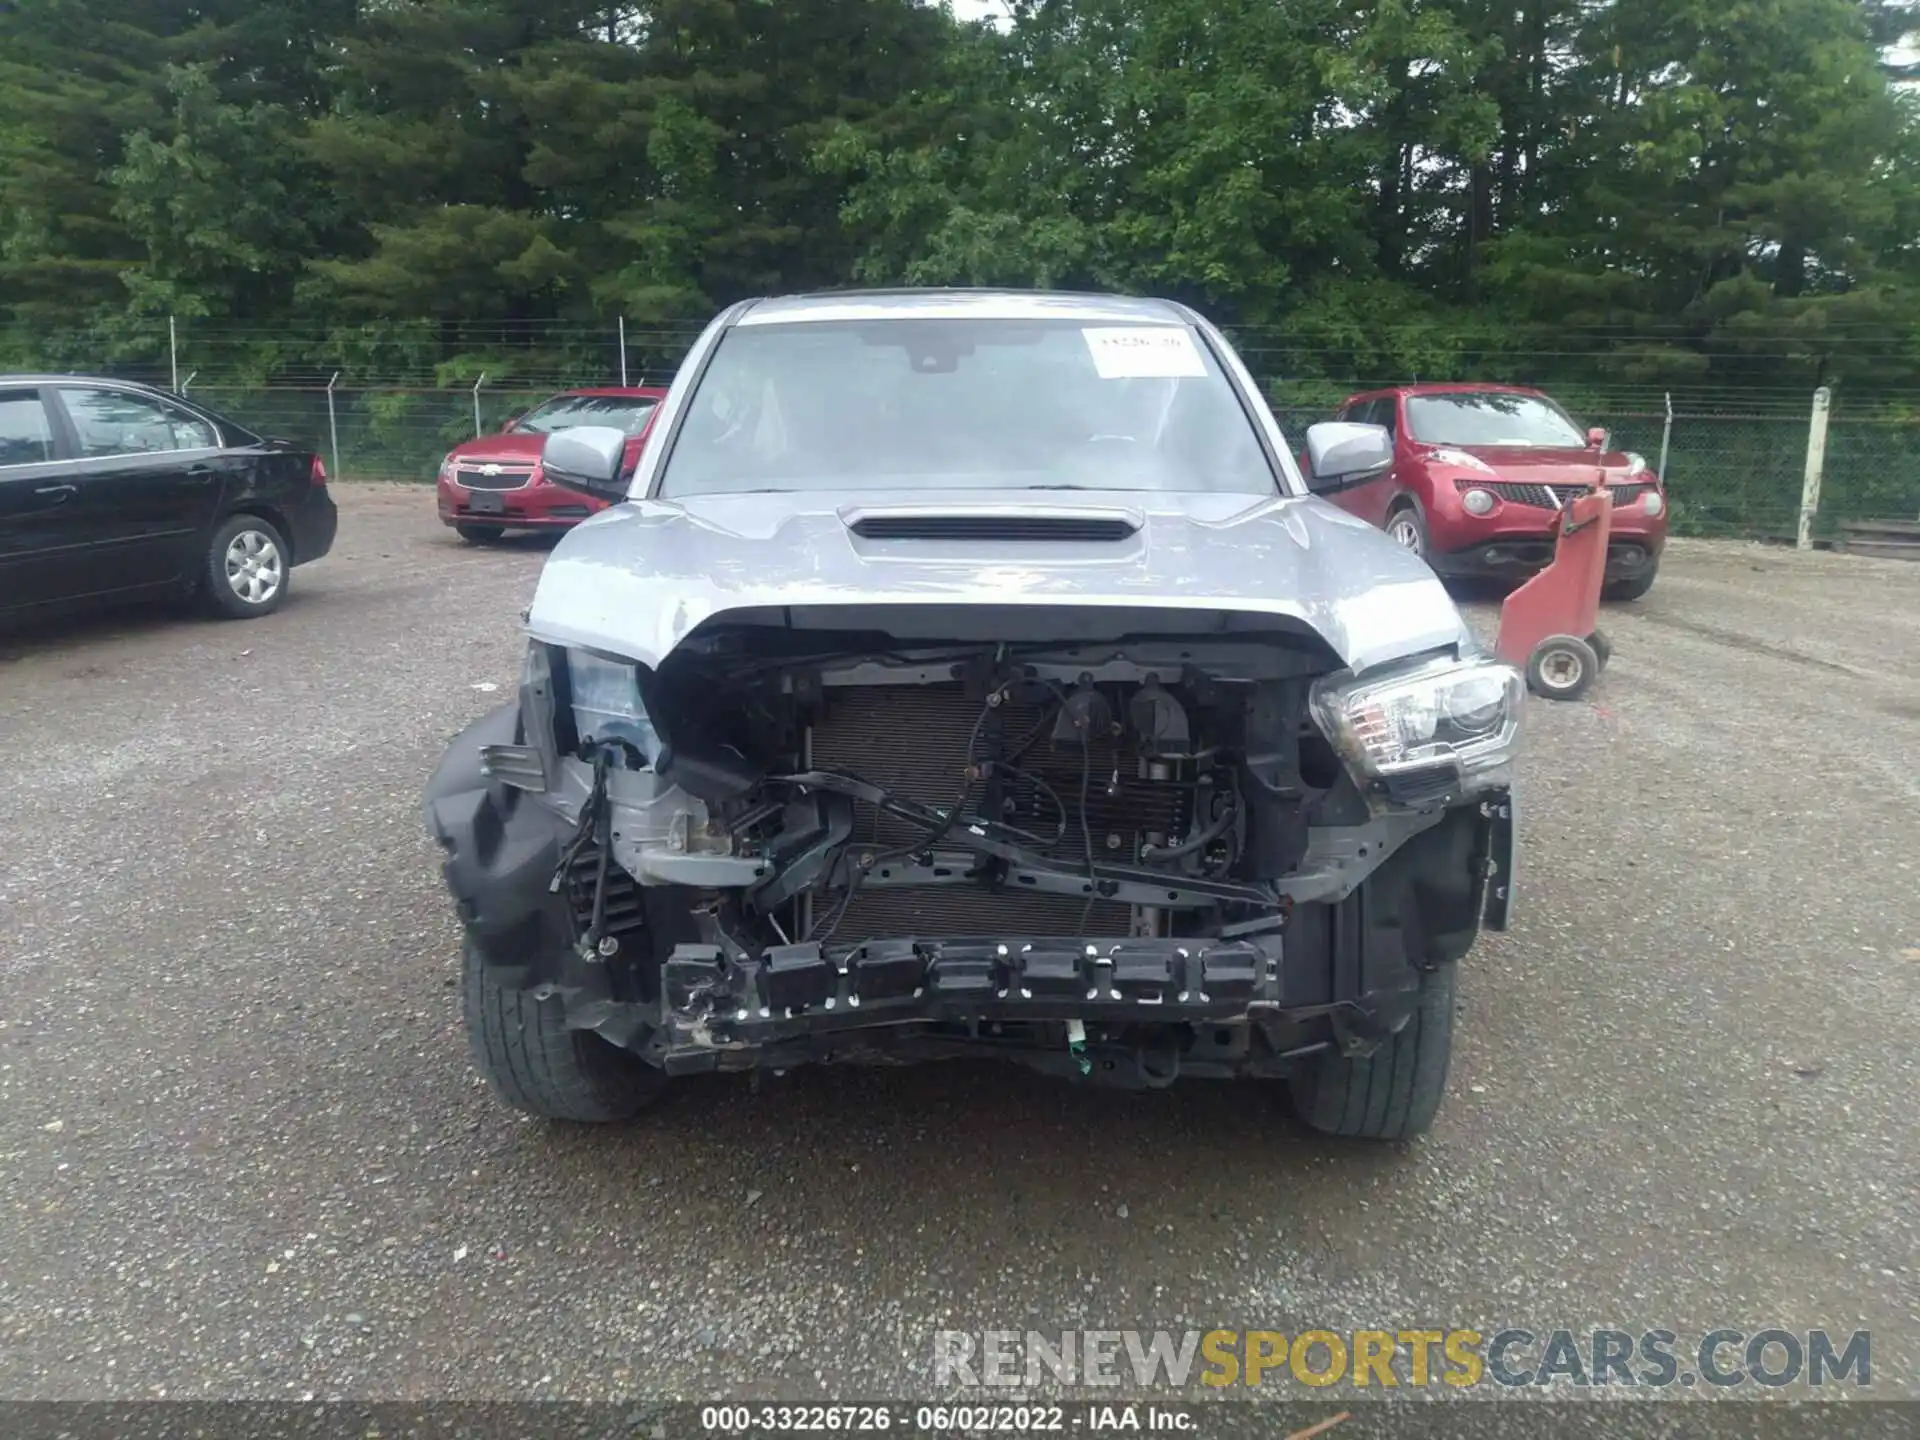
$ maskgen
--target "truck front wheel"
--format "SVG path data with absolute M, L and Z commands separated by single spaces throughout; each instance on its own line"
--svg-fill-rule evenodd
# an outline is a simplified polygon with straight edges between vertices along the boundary
M 1367 1055 L 1347 1055 L 1328 1050 L 1301 1062 L 1288 1081 L 1296 1107 L 1308 1126 L 1328 1134 L 1365 1139 L 1404 1140 L 1426 1132 L 1433 1122 L 1445 1090 L 1452 1043 L 1456 963 L 1446 962 L 1422 973 L 1419 997 L 1407 1024 Z
M 659 1096 L 668 1081 L 665 1074 L 592 1032 L 566 1027 L 562 1003 L 557 997 L 537 998 L 533 992 L 504 986 L 490 979 L 478 951 L 470 943 L 464 946 L 462 998 L 464 1021 L 474 1061 L 497 1094 L 512 1107 L 541 1118 L 590 1123 L 629 1120 Z

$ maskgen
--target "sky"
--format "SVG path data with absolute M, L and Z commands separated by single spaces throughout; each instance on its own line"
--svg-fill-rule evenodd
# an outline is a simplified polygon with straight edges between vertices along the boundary
M 1003 25 L 1006 21 L 1006 0 L 950 0 L 955 15 L 963 19 L 978 19 L 990 15 Z M 1886 59 L 1898 64 L 1920 60 L 1920 32 L 1907 39 L 1907 44 L 1900 44 L 1888 53 Z
M 965 22 L 991 15 L 1004 24 L 1008 10 L 1004 0 L 950 0 L 956 16 Z M 1916 35 L 1905 44 L 1897 47 L 1888 56 L 1895 63 L 1911 63 L 1920 58 L 1920 35 Z
M 1007 9 L 1001 0 L 952 0 L 952 7 L 957 17 L 965 22 L 991 15 L 1004 18 Z

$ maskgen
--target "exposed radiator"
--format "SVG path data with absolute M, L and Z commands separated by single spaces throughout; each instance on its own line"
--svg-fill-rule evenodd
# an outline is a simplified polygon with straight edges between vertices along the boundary
M 811 765 L 850 773 L 925 805 L 946 808 L 960 792 L 970 734 L 981 709 L 957 684 L 850 688 L 830 692 L 827 714 L 812 732 Z M 1085 898 L 948 886 L 859 891 L 834 932 L 840 941 L 910 935 L 1077 934 L 1126 935 L 1131 913 L 1126 905 L 1096 901 L 1082 931 Z M 1097 862 L 1128 863 L 1144 835 L 1184 833 L 1184 792 L 1140 779 L 1137 758 L 1124 738 L 1100 737 L 1087 757 L 1087 821 Z M 1009 702 L 994 715 L 1004 752 L 1040 730 L 1016 763 L 1049 786 L 1066 811 L 1064 836 L 1039 848 L 1069 866 L 1084 865 L 1087 850 L 1079 819 L 1083 753 L 1076 747 L 1053 746 L 1046 710 L 1038 706 Z M 909 845 L 923 830 L 861 804 L 856 807 L 855 843 L 882 851 Z M 1012 780 L 1008 788 L 1020 807 L 1010 822 L 1050 839 L 1062 820 L 1050 801 L 1031 784 Z M 977 804 L 984 790 L 976 784 L 972 797 Z

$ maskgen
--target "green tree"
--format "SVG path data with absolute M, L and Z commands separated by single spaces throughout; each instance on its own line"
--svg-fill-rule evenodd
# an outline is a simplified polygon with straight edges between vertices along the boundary
M 251 370 L 377 366 L 415 376 L 543 374 L 591 365 L 609 317 L 678 328 L 745 294 L 862 282 L 1068 285 L 1150 291 L 1192 301 L 1240 332 L 1261 369 L 1307 392 L 1419 373 L 1632 385 L 1842 383 L 1887 392 L 1920 376 L 1920 118 L 1889 46 L 1915 28 L 1914 0 L 1008 0 L 1006 26 L 968 25 L 916 0 L 210 0 L 14 0 L 0 6 L 0 348 L 34 363 L 152 362 L 160 314 L 244 322 L 255 339 L 225 357 Z
M 1835 378 L 1819 336 L 1864 308 L 1890 324 L 1915 310 L 1909 275 L 1900 274 L 1901 226 L 1914 217 L 1913 114 L 1884 82 L 1863 8 L 1847 0 L 1625 0 L 1591 16 L 1581 33 L 1573 94 L 1588 97 L 1562 125 L 1568 137 L 1544 156 L 1547 206 L 1495 245 L 1494 300 L 1520 317 L 1614 329 L 1627 337 L 1615 349 L 1631 374 L 1699 374 L 1702 355 L 1713 355 L 1722 378 L 1752 377 L 1795 360 L 1799 379 Z
M 851 182 L 844 220 L 867 240 L 866 274 L 890 271 L 915 282 L 1013 280 L 1155 289 L 1211 305 L 1237 318 L 1269 322 L 1284 312 L 1290 292 L 1309 274 L 1371 274 L 1374 257 L 1364 237 L 1371 152 L 1354 115 L 1381 98 L 1381 75 L 1355 53 L 1371 40 L 1366 21 L 1332 0 L 1281 6 L 1252 0 L 1021 0 L 1007 35 L 979 29 L 962 38 L 934 104 L 939 123 L 905 144 L 844 129 L 822 148 L 819 161 Z
M 124 294 L 120 278 L 141 259 L 139 247 L 114 216 L 115 194 L 106 174 L 120 159 L 124 134 L 158 122 L 164 112 L 161 88 L 150 72 L 154 29 L 168 23 L 166 4 L 135 1 L 105 16 L 79 0 L 26 0 L 0 9 L 0 303 L 14 349 L 87 327 L 118 308 Z
M 632 13 L 524 0 L 422 0 L 368 16 L 347 48 L 334 112 L 313 126 L 306 145 L 368 222 L 362 251 L 315 267 L 343 304 L 521 318 L 617 309 L 643 319 L 692 317 L 755 290 L 841 281 L 853 255 L 837 221 L 838 187 L 807 163 L 819 135 L 832 121 L 876 116 L 924 83 L 938 57 L 948 22 L 908 0 L 818 0 L 802 6 L 763 0 L 665 0 Z
M 294 150 L 295 116 L 283 107 L 260 103 L 241 105 L 221 100 L 208 67 L 196 65 L 167 73 L 175 109 L 164 138 L 145 127 L 126 138 L 122 161 L 106 175 L 115 196 L 113 213 L 144 252 L 144 262 L 122 274 L 137 311 L 159 315 L 279 318 L 290 310 L 295 281 L 330 232 L 338 215 L 323 180 Z

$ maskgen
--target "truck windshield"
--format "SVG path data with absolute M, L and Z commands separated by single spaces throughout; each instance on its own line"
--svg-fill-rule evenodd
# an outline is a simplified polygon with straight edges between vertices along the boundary
M 1499 392 L 1458 392 L 1408 396 L 1406 404 L 1411 437 L 1423 443 L 1460 446 L 1584 448 L 1586 437 L 1559 407 L 1541 397 Z
M 1198 335 L 1187 326 L 915 317 L 864 321 L 801 321 L 735 327 L 724 335 L 694 393 L 657 488 L 662 496 L 788 491 L 1056 489 L 1273 494 L 1277 480 L 1237 394 Z

